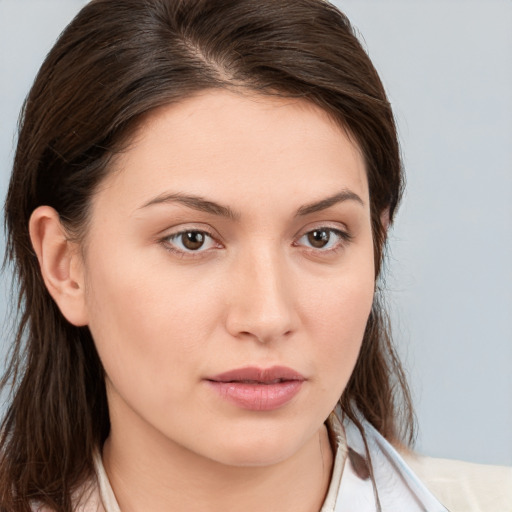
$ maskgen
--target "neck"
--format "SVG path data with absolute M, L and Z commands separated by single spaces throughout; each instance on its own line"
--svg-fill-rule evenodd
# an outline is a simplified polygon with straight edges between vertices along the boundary
M 142 436 L 140 432 L 129 432 L 125 429 L 119 429 L 113 420 L 111 434 L 104 445 L 103 458 L 105 468 L 122 512 L 133 512 L 143 510 L 154 512 L 168 512 L 178 510 L 202 510 L 210 512 L 258 512 L 275 509 L 277 503 L 281 512 L 319 512 L 329 486 L 333 457 L 326 428 L 322 426 L 297 452 L 287 459 L 271 465 L 256 467 L 230 466 L 202 457 L 167 439 L 163 440 L 158 433 Z

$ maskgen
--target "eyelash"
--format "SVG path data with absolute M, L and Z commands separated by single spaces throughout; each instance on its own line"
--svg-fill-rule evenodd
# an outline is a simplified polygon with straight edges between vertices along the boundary
M 204 256 L 204 253 L 213 248 L 222 248 L 222 244 L 215 241 L 215 236 L 203 229 L 186 229 L 166 236 L 160 240 L 166 249 L 182 258 L 196 258 Z M 306 247 L 306 251 L 318 254 L 322 254 L 327 255 L 336 253 L 352 241 L 352 235 L 345 231 L 335 228 L 327 226 L 320 226 L 303 233 L 292 245 L 296 247 L 300 246 L 299 241 L 302 239 L 315 232 L 328 232 L 330 236 L 334 235 L 338 237 L 338 241 L 334 243 L 334 246 L 327 249 L 322 248 Z M 204 249 L 201 247 L 197 250 L 182 249 L 175 246 L 175 241 L 180 240 L 182 236 L 187 234 L 196 234 L 205 235 L 215 247 Z

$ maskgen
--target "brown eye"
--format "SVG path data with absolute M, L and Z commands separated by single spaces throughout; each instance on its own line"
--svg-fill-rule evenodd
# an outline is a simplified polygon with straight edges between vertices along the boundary
M 314 230 L 308 233 L 307 234 L 307 239 L 310 245 L 315 248 L 323 248 L 329 243 L 331 235 L 331 230 L 320 229 L 318 230 Z
M 324 253 L 328 253 L 344 246 L 351 241 L 352 237 L 349 233 L 335 228 L 325 227 L 319 227 L 303 234 L 294 244 L 306 247 L 306 248 L 313 249 L 319 254 Z
M 181 257 L 200 257 L 210 253 L 214 249 L 220 249 L 224 246 L 216 240 L 209 232 L 195 229 L 186 229 L 164 237 L 161 242 L 166 250 L 177 254 Z
M 181 242 L 183 247 L 191 251 L 195 251 L 199 249 L 204 245 L 205 241 L 205 233 L 198 231 L 191 231 L 185 232 L 180 234 Z

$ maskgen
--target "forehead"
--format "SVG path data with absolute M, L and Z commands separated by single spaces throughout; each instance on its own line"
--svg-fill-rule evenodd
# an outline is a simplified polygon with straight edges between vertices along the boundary
M 116 159 L 113 172 L 106 180 L 111 193 L 119 192 L 126 203 L 168 191 L 183 191 L 203 196 L 214 195 L 216 200 L 228 202 L 254 199 L 260 201 L 267 199 L 281 202 L 283 195 L 307 201 L 349 188 L 367 201 L 368 191 L 364 160 L 357 145 L 347 132 L 320 108 L 305 100 L 237 93 L 224 90 L 209 90 L 179 102 L 159 108 L 145 117 L 127 150 Z

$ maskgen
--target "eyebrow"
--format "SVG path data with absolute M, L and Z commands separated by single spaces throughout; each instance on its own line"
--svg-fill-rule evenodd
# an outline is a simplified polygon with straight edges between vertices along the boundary
M 191 195 L 187 195 L 179 193 L 172 193 L 168 194 L 163 194 L 156 197 L 144 204 L 140 209 L 146 208 L 153 205 L 171 203 L 177 203 L 199 211 L 228 218 L 232 220 L 240 220 L 240 214 L 228 207 L 206 199 L 200 196 Z M 347 201 L 354 201 L 364 206 L 363 200 L 355 193 L 346 189 L 334 195 L 318 201 L 301 206 L 296 212 L 296 216 L 303 216 L 327 209 L 339 203 Z
M 340 192 L 334 195 L 319 201 L 308 204 L 303 206 L 299 208 L 296 215 L 299 216 L 303 216 L 320 211 L 327 209 L 339 203 L 347 201 L 354 201 L 358 203 L 362 206 L 364 206 L 364 203 L 360 196 L 353 192 L 347 189 L 345 189 Z
M 179 193 L 173 193 L 169 194 L 163 194 L 156 197 L 143 205 L 141 209 L 157 204 L 178 203 L 193 209 L 203 212 L 236 220 L 240 218 L 239 214 L 230 208 L 194 195 L 187 195 Z

